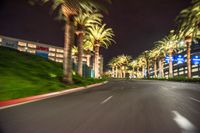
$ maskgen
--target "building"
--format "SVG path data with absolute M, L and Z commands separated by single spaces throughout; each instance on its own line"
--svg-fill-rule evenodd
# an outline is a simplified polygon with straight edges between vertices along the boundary
M 64 55 L 63 56 L 64 50 L 64 49 L 65 48 L 52 45 L 45 44 L 41 43 L 35 42 L 19 39 L 8 37 L 0 35 L 0 46 L 8 47 L 11 48 L 19 50 L 19 51 L 26 52 L 37 55 L 42 57 L 56 62 L 63 63 L 63 59 Z M 89 58 L 88 59 L 88 55 L 83 55 L 83 76 L 86 77 L 94 77 L 93 62 L 92 60 L 93 56 L 89 56 Z M 102 73 L 103 59 L 102 55 L 101 57 L 100 55 L 99 62 L 99 70 L 100 74 Z M 72 56 L 73 62 L 73 69 L 75 70 L 77 69 L 76 62 L 76 57 L 74 56 Z
M 173 77 L 187 77 L 187 56 L 186 49 L 183 49 L 178 53 L 174 55 L 173 56 Z M 191 60 L 192 78 L 199 78 L 200 76 L 200 41 L 197 42 L 192 44 L 191 49 Z M 165 58 L 164 67 L 164 75 L 167 79 L 169 76 L 169 64 L 167 60 Z M 153 64 L 150 69 L 150 77 L 154 77 L 154 73 Z M 158 76 L 159 74 L 159 69 L 158 67 L 157 74 Z

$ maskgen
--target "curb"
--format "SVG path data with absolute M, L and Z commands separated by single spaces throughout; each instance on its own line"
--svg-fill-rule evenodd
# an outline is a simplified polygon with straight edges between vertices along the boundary
M 99 83 L 90 85 L 84 87 L 80 87 L 71 89 L 65 90 L 54 92 L 38 95 L 22 98 L 15 99 L 11 100 L 4 101 L 0 101 L 0 109 L 3 109 L 15 106 L 24 104 L 37 101 L 46 99 L 59 96 L 72 93 L 75 92 L 76 92 L 88 89 L 94 87 L 100 86 L 104 84 L 108 83 L 108 81 L 104 81 L 103 83 Z

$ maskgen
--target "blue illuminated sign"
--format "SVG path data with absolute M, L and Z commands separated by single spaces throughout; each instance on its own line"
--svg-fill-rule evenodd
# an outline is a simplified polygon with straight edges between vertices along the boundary
M 169 56 L 166 56 L 165 58 L 165 62 L 168 63 L 169 63 Z M 172 55 L 172 63 L 174 61 L 174 57 Z
M 200 64 L 200 56 L 192 56 L 192 63 L 196 65 Z
M 177 55 L 175 59 L 175 61 L 179 64 L 183 64 L 185 61 L 185 59 L 183 55 Z

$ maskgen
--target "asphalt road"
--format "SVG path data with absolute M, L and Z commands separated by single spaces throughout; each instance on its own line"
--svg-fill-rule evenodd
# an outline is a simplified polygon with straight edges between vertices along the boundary
M 0 133 L 200 133 L 200 84 L 182 83 L 162 81 L 126 81 L 114 80 L 104 85 L 87 90 L 75 93 L 52 98 L 10 108 L 0 110 Z

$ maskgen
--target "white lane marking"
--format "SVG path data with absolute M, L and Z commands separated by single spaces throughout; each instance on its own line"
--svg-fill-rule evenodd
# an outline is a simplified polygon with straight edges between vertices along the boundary
M 200 100 L 198 100 L 194 98 L 190 97 L 190 99 L 200 103 Z
M 110 100 L 113 96 L 111 96 L 109 97 L 100 103 L 103 104 Z
M 196 127 L 187 119 L 179 113 L 176 111 L 172 111 L 173 115 L 174 113 L 174 119 L 173 117 L 174 120 L 179 126 L 182 130 L 182 133 L 196 133 Z

